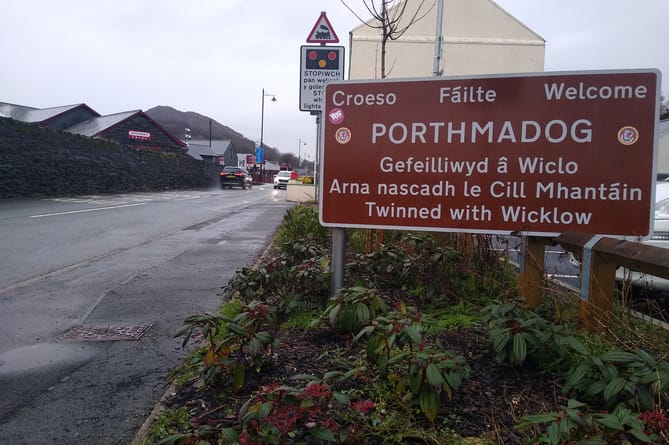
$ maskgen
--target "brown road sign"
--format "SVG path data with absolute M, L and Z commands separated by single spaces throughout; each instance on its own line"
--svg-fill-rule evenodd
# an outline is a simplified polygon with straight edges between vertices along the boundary
M 621 70 L 392 81 L 345 81 L 328 83 L 325 93 L 321 187 L 321 222 L 326 226 L 406 229 L 552 235 L 568 231 L 641 237 L 650 233 L 660 75 L 656 70 Z

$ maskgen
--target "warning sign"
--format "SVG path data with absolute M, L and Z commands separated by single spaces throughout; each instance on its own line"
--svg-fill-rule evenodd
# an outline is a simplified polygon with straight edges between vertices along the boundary
M 338 43 L 339 39 L 336 34 L 326 15 L 326 11 L 323 11 L 308 36 L 306 40 L 307 43 Z
M 324 95 L 324 89 L 327 82 L 344 79 L 344 47 L 336 46 L 301 46 L 300 81 L 300 111 L 323 111 Z
M 325 226 L 541 235 L 550 236 L 569 231 L 616 236 L 647 236 L 652 225 L 656 131 L 658 116 L 660 73 L 655 70 L 628 71 L 624 70 L 501 76 L 483 76 L 395 81 L 330 82 L 325 89 L 320 215 Z

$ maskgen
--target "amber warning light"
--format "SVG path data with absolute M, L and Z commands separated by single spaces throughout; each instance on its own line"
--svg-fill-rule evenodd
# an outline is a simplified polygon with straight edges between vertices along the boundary
M 325 89 L 320 211 L 321 223 L 327 226 L 540 235 L 550 236 L 569 231 L 616 236 L 646 236 L 651 229 L 652 193 L 654 186 L 655 127 L 658 115 L 660 73 L 655 70 L 623 70 L 393 81 L 340 81 L 328 83 Z M 323 60 L 320 54 L 312 60 Z

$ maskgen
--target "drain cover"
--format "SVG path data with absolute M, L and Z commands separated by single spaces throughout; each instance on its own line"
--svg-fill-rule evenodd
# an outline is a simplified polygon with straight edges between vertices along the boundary
M 140 339 L 148 330 L 153 325 L 149 324 L 128 326 L 76 326 L 69 330 L 59 337 L 59 341 L 113 341 L 136 340 Z

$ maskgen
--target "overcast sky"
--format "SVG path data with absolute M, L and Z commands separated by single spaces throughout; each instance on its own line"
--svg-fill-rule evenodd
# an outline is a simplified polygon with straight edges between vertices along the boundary
M 166 104 L 182 111 L 194 111 L 210 117 L 254 140 L 259 140 L 263 88 L 276 96 L 278 102 L 265 101 L 264 142 L 284 152 L 297 153 L 299 140 L 307 141 L 300 154 L 315 157 L 316 126 L 313 116 L 299 110 L 299 67 L 300 49 L 321 12 L 325 11 L 343 46 L 348 46 L 348 33 L 360 22 L 337 0 L 2 0 L 0 35 L 0 101 L 41 108 L 85 103 L 103 115 Z M 549 71 L 610 69 L 659 68 L 664 74 L 662 93 L 669 93 L 669 0 L 495 0 L 499 5 L 546 40 L 545 69 Z M 348 4 L 363 13 L 362 0 L 347 0 Z

